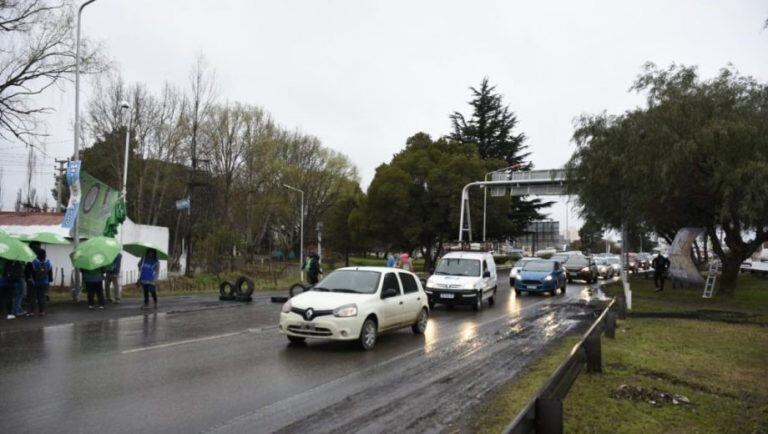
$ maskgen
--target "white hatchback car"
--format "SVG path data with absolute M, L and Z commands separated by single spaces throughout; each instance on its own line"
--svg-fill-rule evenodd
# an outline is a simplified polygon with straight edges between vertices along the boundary
M 349 267 L 333 271 L 310 290 L 291 298 L 283 305 L 278 329 L 293 343 L 303 342 L 307 338 L 318 338 L 338 340 L 357 340 L 364 351 L 374 348 L 379 333 L 410 326 L 415 334 L 423 334 L 426 329 L 429 313 L 427 297 L 417 276 L 411 272 L 385 267 Z

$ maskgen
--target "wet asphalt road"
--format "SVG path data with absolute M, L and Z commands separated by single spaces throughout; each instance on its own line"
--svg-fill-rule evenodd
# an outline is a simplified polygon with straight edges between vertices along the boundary
M 591 290 L 584 284 L 569 285 L 566 296 L 516 296 L 507 286 L 506 277 L 501 276 L 497 304 L 478 313 L 466 308 L 448 310 L 439 305 L 433 312 L 425 336 L 414 335 L 409 328 L 382 336 L 372 352 L 363 352 L 344 342 L 312 341 L 306 346 L 290 346 L 276 328 L 280 305 L 270 303 L 267 296 L 260 296 L 251 304 L 221 304 L 209 298 L 188 299 L 166 312 L 145 314 L 124 305 L 125 315 L 99 317 L 99 312 L 82 312 L 76 321 L 47 326 L 0 326 L 0 418 L 3 432 L 275 432 L 383 432 L 433 432 L 461 429 L 467 416 L 488 393 L 523 369 L 549 341 L 582 324 Z

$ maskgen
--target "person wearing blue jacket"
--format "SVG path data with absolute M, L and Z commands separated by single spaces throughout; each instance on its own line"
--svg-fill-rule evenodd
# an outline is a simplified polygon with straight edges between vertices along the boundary
M 47 259 L 45 250 L 40 249 L 36 251 L 38 257 L 32 261 L 32 285 L 29 298 L 30 299 L 29 316 L 35 316 L 36 306 L 38 315 L 42 316 L 46 316 L 45 306 L 46 296 L 51 284 L 53 280 L 52 266 L 51 261 Z
M 140 275 L 139 282 L 142 286 L 144 298 L 144 304 L 142 309 L 149 309 L 149 296 L 152 295 L 155 310 L 158 304 L 157 299 L 156 283 L 159 274 L 160 264 L 159 260 L 157 258 L 157 252 L 153 249 L 148 249 L 143 257 L 139 262 L 138 266 Z

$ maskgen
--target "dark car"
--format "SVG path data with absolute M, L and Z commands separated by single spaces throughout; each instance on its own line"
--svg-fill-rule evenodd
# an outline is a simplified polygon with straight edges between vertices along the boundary
M 597 282 L 598 274 L 597 266 L 591 257 L 574 255 L 568 258 L 564 265 L 568 282 L 571 282 L 576 279 L 583 280 L 589 283 Z
M 637 273 L 641 269 L 640 264 L 641 263 L 640 259 L 636 253 L 627 253 L 627 261 L 626 263 L 627 271 L 631 273 Z
M 559 262 L 550 260 L 536 260 L 526 262 L 522 267 L 517 276 L 514 282 L 514 288 L 517 295 L 523 292 L 533 293 L 534 292 L 550 292 L 553 296 L 558 288 L 563 296 L 566 291 L 566 278 L 562 267 Z

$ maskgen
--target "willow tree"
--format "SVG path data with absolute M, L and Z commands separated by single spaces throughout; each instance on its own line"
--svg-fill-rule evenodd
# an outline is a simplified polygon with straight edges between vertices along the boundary
M 649 227 L 669 240 L 680 227 L 693 226 L 705 228 L 715 253 L 723 260 L 722 290 L 733 294 L 740 264 L 768 239 L 768 120 L 768 86 L 729 68 L 723 69 L 715 78 L 702 80 L 694 67 L 673 65 L 666 70 L 649 63 L 631 88 L 647 95 L 647 105 L 617 116 L 602 114 L 581 117 L 573 137 L 578 147 L 568 164 L 570 178 L 580 181 L 570 185 L 571 193 L 578 194 L 584 213 L 614 228 L 624 223 Z M 721 229 L 725 235 L 722 243 L 716 234 Z

